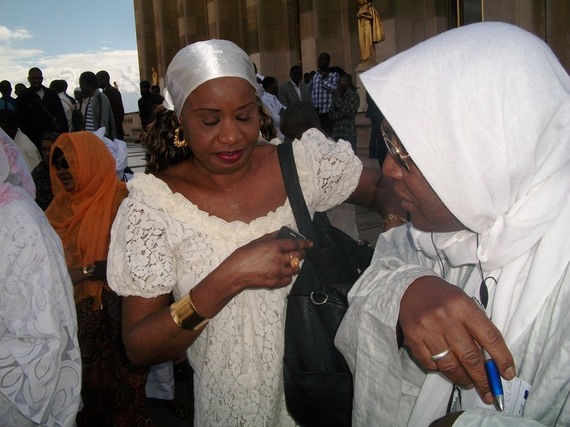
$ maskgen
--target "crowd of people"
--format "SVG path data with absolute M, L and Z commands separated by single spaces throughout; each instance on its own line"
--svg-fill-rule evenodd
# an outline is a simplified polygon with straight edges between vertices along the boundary
M 340 67 L 330 65 L 331 58 L 328 53 L 324 52 L 317 57 L 318 70 L 304 73 L 300 65 L 291 66 L 289 74 L 290 80 L 280 85 L 274 76 L 262 76 L 255 67 L 259 96 L 263 106 L 271 117 L 275 128 L 276 137 L 280 140 L 273 143 L 284 142 L 287 136 L 282 127 L 289 128 L 288 124 L 283 125 L 281 119 L 286 110 L 294 110 L 287 114 L 293 117 L 308 113 L 311 118 L 315 112 L 318 116 L 319 130 L 335 141 L 342 139 L 350 142 L 354 152 L 357 152 L 356 116 L 359 110 L 361 103 L 357 88 L 353 83 L 353 78 L 351 74 L 347 73 Z M 369 141 L 370 149 L 369 158 L 378 158 L 376 154 L 376 146 L 378 142 L 377 134 L 373 133 Z M 369 108 L 373 108 L 373 101 L 367 97 L 366 101 Z M 308 105 L 314 110 L 309 112 Z M 382 164 L 383 158 L 378 163 Z
M 51 145 L 62 133 L 85 131 L 95 132 L 102 129 L 106 140 L 115 141 L 122 141 L 124 134 L 122 123 L 125 116 L 121 93 L 117 88 L 109 83 L 110 77 L 108 71 L 102 70 L 96 74 L 90 71 L 83 72 L 79 79 L 79 87 L 74 90 L 74 96 L 68 95 L 68 82 L 63 79 L 52 79 L 48 87 L 43 84 L 43 74 L 41 69 L 32 66 L 27 73 L 28 87 L 21 83 L 17 83 L 16 98 L 12 98 L 12 84 L 6 80 L 0 81 L 0 91 L 3 95 L 0 99 L 0 126 L 16 143 L 23 154 L 36 186 L 37 202 L 44 211 L 53 198 L 49 173 L 49 150 Z
M 152 97 L 150 81 L 141 82 L 141 96 L 155 107 L 145 120 L 146 169 L 125 183 L 117 173 L 117 162 L 102 136 L 88 129 L 70 133 L 61 97 L 42 89 L 45 101 L 60 107 L 57 132 L 17 122 L 0 131 L 0 232 L 6 245 L 0 256 L 2 275 L 0 366 L 0 420 L 10 425 L 153 425 L 145 407 L 145 387 L 149 369 L 186 357 L 194 371 L 194 426 L 295 426 L 286 406 L 283 388 L 284 319 L 288 292 L 313 244 L 310 240 L 274 238 L 281 225 L 298 230 L 280 171 L 275 137 L 292 143 L 300 185 L 310 213 L 329 210 L 347 202 L 375 209 L 385 219 L 371 263 L 349 292 L 349 307 L 334 341 L 352 371 L 354 386 L 352 426 L 383 426 L 570 425 L 570 367 L 570 313 L 565 306 L 570 297 L 570 242 L 567 220 L 570 208 L 570 77 L 545 42 L 518 27 L 502 23 L 478 23 L 445 32 L 392 57 L 361 75 L 386 153 L 382 168 L 364 166 L 354 151 L 354 129 L 344 112 L 358 110 L 359 100 L 350 75 L 329 66 L 330 56 L 319 54 L 319 68 L 305 89 L 301 67 L 291 67 L 289 87 L 281 89 L 274 78 L 261 78 L 248 54 L 229 40 L 208 40 L 187 45 L 176 54 L 166 71 L 164 94 Z M 39 166 L 49 170 L 52 198 L 44 214 L 37 204 L 33 173 Z M 108 75 L 86 72 L 81 81 L 86 99 L 95 99 L 108 84 Z M 33 156 L 14 142 L 21 130 L 44 156 Z M 15 100 L 16 118 L 20 102 L 29 110 L 41 111 L 26 91 Z M 89 127 L 103 118 L 112 124 L 116 116 L 86 109 Z M 31 68 L 29 82 L 41 86 L 41 71 Z M 111 104 L 110 97 L 100 98 L 95 109 Z
M 68 95 L 68 84 L 66 80 L 60 79 L 53 79 L 47 88 L 43 83 L 43 74 L 41 69 L 34 67 L 28 71 L 28 87 L 21 83 L 16 84 L 19 88 L 16 99 L 12 97 L 12 84 L 6 80 L 0 81 L 0 91 L 3 95 L 0 99 L 0 106 L 16 113 L 18 126 L 22 131 L 37 147 L 40 152 L 42 135 L 46 132 L 55 132 L 60 133 L 87 130 L 92 131 L 105 126 L 107 136 L 112 139 L 125 137 L 122 127 L 124 111 L 121 93 L 116 87 L 110 84 L 110 77 L 108 71 L 102 70 L 96 74 L 90 71 L 83 72 L 79 79 L 79 87 L 75 89 L 74 96 Z

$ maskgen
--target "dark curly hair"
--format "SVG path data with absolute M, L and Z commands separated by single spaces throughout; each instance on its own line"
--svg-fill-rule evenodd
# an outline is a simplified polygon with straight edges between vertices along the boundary
M 260 122 L 260 130 L 261 134 L 266 141 L 269 141 L 277 137 L 277 133 L 274 126 L 274 122 L 270 114 L 264 105 L 259 97 L 256 97 L 259 114 Z
M 146 162 L 145 173 L 150 174 L 154 174 L 175 164 L 192 157 L 192 152 L 189 147 L 176 148 L 173 144 L 175 130 L 180 126 L 175 112 L 167 109 L 159 105 L 155 112 L 155 119 L 149 129 L 141 138 L 141 142 L 146 144 L 147 150 L 145 157 Z

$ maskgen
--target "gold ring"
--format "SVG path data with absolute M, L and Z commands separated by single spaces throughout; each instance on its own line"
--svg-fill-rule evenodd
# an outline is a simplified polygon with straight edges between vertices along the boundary
M 292 268 L 296 268 L 299 267 L 300 263 L 300 259 L 297 257 L 292 256 L 294 255 L 290 255 L 290 259 L 289 263 Z

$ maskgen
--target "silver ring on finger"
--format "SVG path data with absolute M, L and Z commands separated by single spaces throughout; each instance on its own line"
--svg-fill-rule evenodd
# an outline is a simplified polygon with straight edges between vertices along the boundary
M 452 348 L 449 348 L 439 353 L 432 355 L 430 355 L 431 360 L 435 362 L 441 360 L 447 356 L 450 353 L 451 349 Z

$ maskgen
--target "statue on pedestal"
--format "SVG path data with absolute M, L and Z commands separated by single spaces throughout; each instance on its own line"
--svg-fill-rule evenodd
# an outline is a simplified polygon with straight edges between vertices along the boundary
M 358 22 L 358 29 L 361 60 L 361 65 L 368 64 L 373 65 L 376 63 L 375 58 L 375 49 L 374 44 L 384 40 L 384 34 L 382 24 L 378 13 L 371 0 L 357 0 L 358 10 L 357 14 Z

